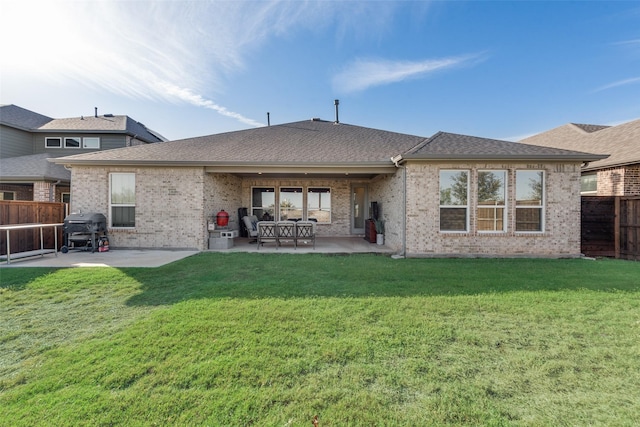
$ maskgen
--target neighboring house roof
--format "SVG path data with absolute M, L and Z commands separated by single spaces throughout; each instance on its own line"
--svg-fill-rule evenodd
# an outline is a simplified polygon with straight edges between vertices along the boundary
M 614 126 L 580 125 L 570 123 L 522 140 L 521 142 L 543 146 L 590 152 L 608 153 L 610 157 L 592 162 L 582 170 L 588 171 L 625 165 L 640 163 L 640 120 L 633 121 Z
M 584 124 L 570 123 L 573 125 L 583 130 L 588 133 L 590 133 L 598 131 L 610 127 L 608 126 L 602 125 Z
M 76 133 L 89 131 L 99 133 L 125 133 L 145 142 L 151 143 L 164 141 L 164 138 L 146 128 L 142 123 L 136 121 L 125 115 L 108 115 L 92 116 L 74 118 L 54 119 L 35 130 L 37 132 L 55 132 Z
M 71 173 L 63 165 L 57 164 L 47 161 L 47 159 L 56 157 L 56 154 L 46 153 L 31 155 L 0 159 L 0 173 L 3 182 L 44 181 L 58 181 L 69 182 L 71 178 Z
M 527 160 L 555 160 L 578 161 L 596 160 L 604 157 L 600 155 L 554 148 L 550 148 L 471 136 L 443 132 L 439 132 L 401 156 L 405 159 L 439 159 L 462 160 L 499 160 L 503 159 L 514 160 L 522 159 Z
M 12 105 L 0 105 L 0 124 L 27 131 L 38 128 L 53 120 L 52 118 L 43 115 L 11 104 Z
M 63 132 L 68 133 L 113 133 L 126 134 L 148 143 L 162 142 L 167 140 L 163 136 L 125 115 L 117 115 L 107 114 L 100 116 L 91 116 L 72 118 L 54 119 L 14 105 L 1 105 L 0 110 L 0 124 L 35 133 Z
M 403 158 L 422 159 L 520 159 L 584 161 L 602 158 L 601 156 L 565 150 L 531 146 L 515 143 L 441 132 L 428 138 L 314 119 L 310 120 L 193 138 L 177 141 L 89 153 L 56 159 L 55 162 L 72 165 L 179 165 L 210 166 L 212 171 L 237 171 L 239 167 L 252 168 L 254 172 L 266 167 L 297 168 L 303 169 L 349 167 L 353 168 L 378 167 L 377 171 L 370 169 L 371 173 L 389 172 L 395 168 L 394 164 Z

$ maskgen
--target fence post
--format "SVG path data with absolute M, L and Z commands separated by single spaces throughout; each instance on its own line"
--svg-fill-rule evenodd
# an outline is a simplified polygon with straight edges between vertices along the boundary
M 614 199 L 614 240 L 615 258 L 618 259 L 620 258 L 620 200 L 620 196 L 615 196 Z

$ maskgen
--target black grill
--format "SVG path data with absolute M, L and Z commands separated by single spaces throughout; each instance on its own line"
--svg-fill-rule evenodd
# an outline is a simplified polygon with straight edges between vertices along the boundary
M 73 213 L 67 216 L 64 220 L 63 233 L 64 231 L 64 245 L 60 250 L 65 253 L 72 248 L 80 248 L 94 252 L 101 242 L 103 243 L 108 242 L 107 235 L 106 217 L 100 213 L 88 212 L 90 213 Z

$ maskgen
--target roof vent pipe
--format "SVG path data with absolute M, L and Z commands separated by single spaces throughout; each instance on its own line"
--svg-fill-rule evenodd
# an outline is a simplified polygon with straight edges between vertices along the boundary
M 94 107 L 94 115 L 96 119 L 98 116 L 98 108 L 96 107 Z
M 334 100 L 335 110 L 335 124 L 339 124 L 339 100 L 337 99 Z
M 271 113 L 267 112 L 267 118 L 268 126 L 270 126 L 270 114 Z

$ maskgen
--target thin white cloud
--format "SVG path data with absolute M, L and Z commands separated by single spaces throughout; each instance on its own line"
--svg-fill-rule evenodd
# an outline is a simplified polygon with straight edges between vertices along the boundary
M 629 40 L 626 40 L 618 42 L 612 43 L 613 45 L 632 46 L 640 46 L 640 39 L 633 39 Z
M 640 83 L 640 77 L 633 77 L 635 78 L 631 78 L 618 81 L 602 86 L 594 90 L 594 92 L 598 92 L 618 87 L 633 84 Z
M 426 76 L 437 71 L 475 64 L 484 58 L 484 54 L 469 55 L 435 59 L 429 59 L 421 61 L 402 61 L 357 59 L 346 67 L 333 78 L 334 89 L 340 92 L 356 92 L 365 90 L 371 87 L 384 85 Z
M 251 54 L 274 36 L 286 36 L 289 32 L 300 29 L 316 31 L 333 23 L 345 28 L 353 28 L 363 14 L 379 8 L 374 4 L 355 2 L 334 3 L 329 7 L 323 2 L 259 1 L 255 2 L 177 1 L 128 1 L 2 0 L 2 21 L 0 38 L 12 41 L 4 44 L 0 64 L 3 74 L 3 84 L 33 88 L 33 84 L 79 86 L 132 98 L 184 103 L 208 109 L 251 126 L 261 126 L 259 122 L 232 111 L 214 101 L 217 95 L 225 93 L 227 80 L 244 71 Z M 369 27 L 369 21 L 365 20 L 357 28 Z
M 230 111 L 226 108 L 217 104 L 211 100 L 206 99 L 186 88 L 181 88 L 166 82 L 159 82 L 158 85 L 162 93 L 186 102 L 192 105 L 209 109 L 215 111 L 224 116 L 232 118 L 242 123 L 255 127 L 265 126 L 264 124 L 244 116 L 238 113 Z

